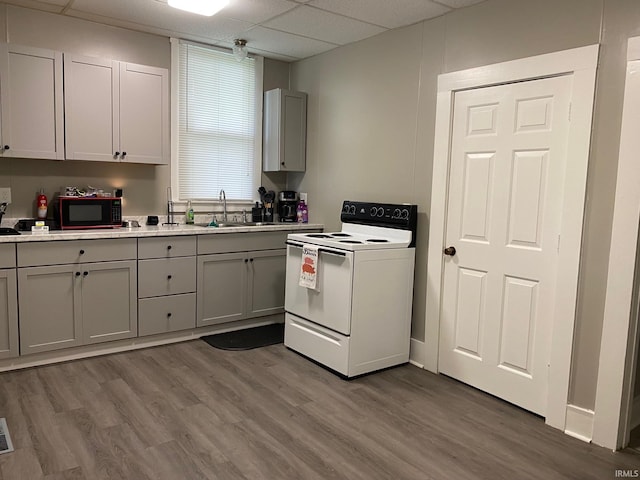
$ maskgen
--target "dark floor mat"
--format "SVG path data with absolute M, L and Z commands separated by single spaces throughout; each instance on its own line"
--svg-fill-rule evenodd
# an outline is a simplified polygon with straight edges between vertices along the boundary
M 201 337 L 201 339 L 213 347 L 225 350 L 245 350 L 277 344 L 284 342 L 284 324 L 278 323 L 257 327 Z

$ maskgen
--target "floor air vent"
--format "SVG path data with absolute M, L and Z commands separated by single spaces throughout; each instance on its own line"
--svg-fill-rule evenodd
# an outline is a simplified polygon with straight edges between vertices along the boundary
M 5 418 L 0 418 L 0 454 L 6 453 L 10 452 L 14 450 L 10 436 Z

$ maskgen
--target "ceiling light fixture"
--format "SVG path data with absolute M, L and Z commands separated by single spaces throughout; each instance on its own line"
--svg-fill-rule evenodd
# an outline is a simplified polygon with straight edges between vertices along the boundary
M 248 55 L 248 51 L 246 46 L 247 42 L 245 39 L 235 39 L 234 41 L 233 54 L 237 61 L 241 61 L 245 59 Z
M 229 4 L 229 0 L 168 0 L 168 5 L 175 8 L 198 14 L 208 16 L 212 16 Z

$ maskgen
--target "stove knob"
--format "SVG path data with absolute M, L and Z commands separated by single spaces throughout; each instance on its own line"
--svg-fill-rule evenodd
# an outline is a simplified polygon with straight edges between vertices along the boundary
M 395 209 L 393 213 L 392 218 L 397 219 L 399 219 L 401 217 L 401 213 L 400 209 Z
M 402 219 L 408 219 L 409 215 L 409 213 L 408 209 L 403 209 L 402 212 Z
M 349 213 L 353 215 L 355 215 L 356 211 L 356 209 L 355 205 L 351 205 L 350 208 L 350 209 Z
M 375 216 L 376 216 L 377 211 L 376 207 L 371 207 L 370 212 L 370 216 L 374 217 Z
M 346 203 L 343 207 L 343 212 L 348 214 L 349 212 L 349 205 L 347 204 Z
M 377 211 L 377 215 L 378 217 L 382 217 L 384 214 L 384 209 L 382 207 L 378 207 Z

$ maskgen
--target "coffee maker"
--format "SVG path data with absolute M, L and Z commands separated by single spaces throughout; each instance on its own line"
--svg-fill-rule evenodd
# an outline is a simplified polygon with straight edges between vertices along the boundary
M 294 191 L 280 191 L 278 198 L 278 214 L 280 222 L 297 222 L 297 212 L 298 194 Z

